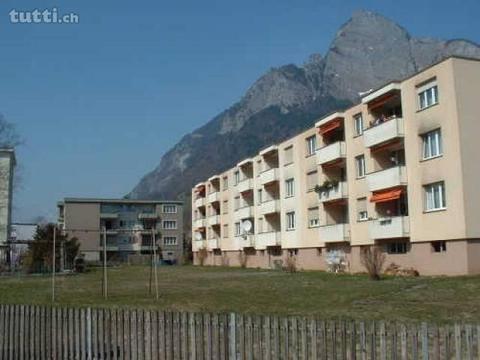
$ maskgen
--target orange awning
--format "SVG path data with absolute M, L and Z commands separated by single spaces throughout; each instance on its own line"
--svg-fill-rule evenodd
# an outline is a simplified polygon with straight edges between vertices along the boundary
M 395 93 L 387 93 L 374 100 L 371 101 L 368 105 L 369 110 L 371 110 L 379 107 L 383 105 L 397 96 L 397 94 Z
M 323 135 L 334 130 L 341 127 L 341 119 L 339 118 L 337 118 L 321 126 L 320 125 L 319 132 L 322 136 Z
M 395 200 L 399 199 L 404 190 L 403 188 L 393 188 L 395 189 L 390 189 L 381 191 L 377 191 L 373 193 L 372 197 L 370 199 L 371 202 L 378 203 L 386 202 Z
M 195 193 L 200 194 L 198 193 L 203 193 L 205 191 L 205 187 L 203 184 L 202 186 L 198 186 L 195 190 Z
M 394 140 L 383 143 L 375 146 L 371 148 L 371 152 L 377 152 L 385 150 L 390 148 L 393 146 L 397 145 L 402 141 L 399 139 L 394 139 Z

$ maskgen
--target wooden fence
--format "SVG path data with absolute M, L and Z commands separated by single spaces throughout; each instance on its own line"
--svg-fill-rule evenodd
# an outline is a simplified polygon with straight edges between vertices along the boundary
M 357 359 L 361 360 L 388 359 L 480 359 L 480 326 L 463 325 L 445 326 L 435 326 L 424 324 L 401 324 L 384 322 L 323 321 L 318 319 L 301 317 L 254 316 L 234 314 L 208 314 L 138 310 L 48 307 L 38 306 L 0 305 L 0 359 L 20 359 L 166 359 L 249 359 Z

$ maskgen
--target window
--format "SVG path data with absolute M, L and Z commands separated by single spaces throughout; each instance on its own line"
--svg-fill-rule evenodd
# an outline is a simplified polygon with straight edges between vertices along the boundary
M 289 212 L 286 214 L 287 230 L 294 230 L 295 228 L 296 219 L 295 216 L 295 212 Z
M 223 227 L 223 238 L 227 238 L 229 237 L 228 230 L 228 224 L 224 224 Z
M 427 108 L 438 103 L 438 88 L 435 81 L 433 81 L 417 89 L 418 93 L 418 97 L 419 107 L 420 110 Z
M 356 172 L 357 178 L 362 178 L 366 175 L 365 159 L 364 155 L 360 155 L 355 158 L 356 166 Z
M 258 160 L 257 163 L 257 167 L 256 174 L 257 172 L 257 177 L 260 176 L 260 175 L 263 170 L 263 165 L 262 160 Z
M 258 189 L 257 192 L 257 204 L 261 204 L 263 200 L 262 199 L 263 191 L 262 189 Z
M 177 213 L 177 206 L 175 205 L 163 205 L 163 212 L 166 213 Z
M 292 178 L 285 181 L 286 189 L 286 197 L 293 197 L 295 192 L 294 189 L 294 179 Z
M 240 173 L 237 169 L 237 171 L 235 171 L 234 176 L 234 180 L 236 186 L 240 181 Z
M 228 182 L 228 176 L 224 176 L 223 179 L 223 190 L 227 190 L 229 185 Z
M 436 157 L 442 155 L 442 140 L 440 128 L 436 130 L 432 131 L 422 135 L 423 151 L 423 158 L 424 160 Z
M 317 170 L 307 173 L 307 191 L 309 191 L 314 190 L 316 185 L 317 185 Z
M 425 211 L 432 211 L 445 209 L 446 207 L 445 189 L 444 182 L 439 182 L 431 184 L 424 186 L 425 194 Z
M 310 228 L 319 226 L 319 208 L 317 207 L 313 208 L 308 209 L 308 225 Z
M 361 113 L 360 113 L 354 116 L 354 123 L 355 135 L 358 136 L 362 135 L 363 133 L 364 128 L 363 127 L 363 117 Z
M 310 156 L 315 154 L 316 148 L 317 147 L 316 140 L 316 135 L 312 135 L 314 136 L 309 137 L 306 139 L 307 151 L 307 156 Z
M 173 236 L 167 236 L 163 238 L 164 245 L 177 245 L 177 238 Z
M 284 149 L 284 165 L 287 165 L 293 162 L 293 146 L 291 146 Z
M 222 207 L 223 211 L 223 214 L 228 214 L 228 200 L 224 200 L 223 203 Z
M 234 198 L 234 209 L 236 210 L 240 208 L 240 197 L 238 196 Z
M 447 252 L 446 241 L 434 241 L 436 242 L 431 242 L 433 252 L 439 253 L 442 252 Z
M 235 223 L 235 236 L 240 236 L 241 234 L 241 226 L 240 222 L 236 222 L 238 223 Z
M 177 221 L 175 220 L 164 220 L 163 223 L 163 228 L 166 229 L 177 229 Z
M 387 244 L 387 252 L 390 254 L 404 254 L 408 252 L 408 243 L 406 242 L 394 242 Z
M 361 198 L 357 199 L 357 220 L 359 221 L 363 221 L 368 220 L 367 202 L 367 198 Z

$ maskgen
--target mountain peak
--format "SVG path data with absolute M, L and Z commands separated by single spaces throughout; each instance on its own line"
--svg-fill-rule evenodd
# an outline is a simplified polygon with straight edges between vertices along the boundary
M 381 15 L 367 10 L 359 10 L 339 29 L 324 57 L 315 53 L 301 67 L 291 64 L 271 69 L 253 83 L 241 99 L 199 129 L 186 136 L 162 157 L 157 168 L 145 176 L 128 196 L 132 198 L 187 198 L 191 188 L 195 183 L 232 166 L 240 160 L 257 152 L 263 147 L 282 140 L 310 126 L 317 119 L 329 112 L 348 105 L 358 100 L 358 93 L 384 84 L 393 79 L 402 79 L 449 55 L 461 55 L 480 58 L 480 48 L 477 44 L 464 40 L 445 41 L 428 38 L 415 39 L 401 26 Z

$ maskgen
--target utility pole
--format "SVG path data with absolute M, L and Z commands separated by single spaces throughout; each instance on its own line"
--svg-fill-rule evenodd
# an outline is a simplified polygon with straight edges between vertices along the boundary
M 152 239 L 153 259 L 154 272 L 155 290 L 155 297 L 157 301 L 159 297 L 158 283 L 157 264 L 156 241 L 156 237 L 155 228 L 153 228 L 152 231 Z
M 52 263 L 52 303 L 56 302 L 55 301 L 55 285 L 56 257 L 56 225 L 54 225 L 53 228 L 53 244 Z
M 103 278 L 103 295 L 106 300 L 108 298 L 108 294 L 107 273 L 107 244 L 106 227 L 103 227 Z
M 62 238 L 60 241 L 60 271 L 61 273 L 64 271 L 65 267 L 65 254 L 64 241 Z

